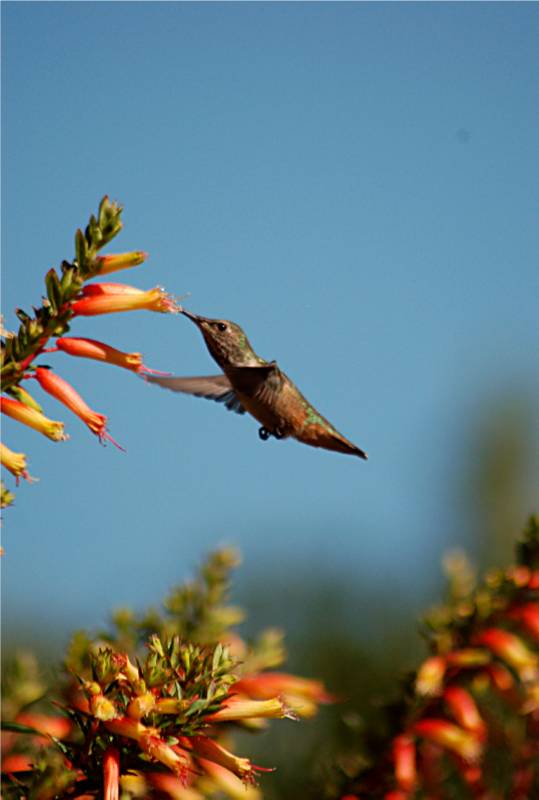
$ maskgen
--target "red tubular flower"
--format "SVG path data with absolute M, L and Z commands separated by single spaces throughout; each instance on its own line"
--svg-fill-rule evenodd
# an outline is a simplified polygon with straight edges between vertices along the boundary
M 303 678 L 291 674 L 276 672 L 264 672 L 256 675 L 243 677 L 234 684 L 233 691 L 253 699 L 262 700 L 270 699 L 278 696 L 283 698 L 287 706 L 291 707 L 301 716 L 308 717 L 315 714 L 319 703 L 329 703 L 334 699 L 326 690 L 322 682 Z
M 441 693 L 446 667 L 446 661 L 444 657 L 440 656 L 433 656 L 426 659 L 419 668 L 416 680 L 416 691 L 423 696 L 434 696 Z
M 399 787 L 407 792 L 413 790 L 417 783 L 416 758 L 416 749 L 414 739 L 407 735 L 403 734 L 394 739 L 392 748 L 395 774 L 395 777 Z
M 260 800 L 260 793 L 254 786 L 248 786 L 239 778 L 235 774 L 218 764 L 207 759 L 199 758 L 198 762 L 204 771 L 216 785 L 220 789 L 229 797 L 235 800 Z
M 8 416 L 30 427 L 46 436 L 53 441 L 60 441 L 69 438 L 64 433 L 64 423 L 55 421 L 49 419 L 39 412 L 20 401 L 5 397 L 0 397 L 0 410 Z
M 483 649 L 477 648 L 463 648 L 463 649 L 450 652 L 446 656 L 446 660 L 448 665 L 461 668 L 474 667 L 485 665 L 491 661 L 491 655 Z
M 522 623 L 527 632 L 537 641 L 539 641 L 539 603 L 530 602 L 518 607 L 514 607 L 509 613 L 510 617 Z
M 290 709 L 278 698 L 262 701 L 237 699 L 230 696 L 218 711 L 205 717 L 206 721 L 216 722 L 235 721 L 264 718 L 269 718 L 280 719 L 284 718 L 297 719 L 295 713 Z
M 166 766 L 177 775 L 184 776 L 189 764 L 186 754 L 178 752 L 178 748 L 173 748 L 161 738 L 157 729 L 147 727 L 139 721 L 128 717 L 120 717 L 104 721 L 105 726 L 109 732 L 135 740 L 143 752 Z
M 35 729 L 45 736 L 52 736 L 59 739 L 62 739 L 68 736 L 72 729 L 72 723 L 67 717 L 55 716 L 31 712 L 24 712 L 17 715 L 16 722 Z
M 384 800 L 408 800 L 409 794 L 406 792 L 398 790 L 394 790 L 389 792 L 384 795 Z M 345 798 L 341 798 L 341 800 L 346 800 L 346 798 L 350 797 L 354 800 L 360 800 L 355 795 L 350 796 L 347 795 Z
M 110 313 L 115 313 L 143 309 L 165 313 L 179 313 L 180 307 L 173 298 L 160 287 L 145 291 L 121 284 L 98 283 L 85 286 L 81 293 L 81 298 L 71 303 L 71 309 L 75 315 L 88 316 Z
M 476 640 L 478 644 L 483 645 L 489 649 L 497 656 L 518 672 L 522 680 L 533 680 L 537 678 L 539 670 L 539 657 L 533 653 L 519 637 L 500 628 L 490 628 L 483 631 L 478 635 Z
M 142 363 L 142 354 L 135 352 L 129 353 L 121 351 L 97 340 L 73 337 L 61 337 L 56 340 L 57 349 L 70 355 L 105 362 L 141 374 L 168 374 L 149 369 Z
M 184 781 L 176 776 L 169 773 L 150 772 L 143 775 L 149 783 L 162 794 L 174 800 L 203 800 L 203 795 L 199 792 L 185 785 Z
M 148 256 L 148 253 L 141 251 L 134 251 L 126 253 L 104 255 L 96 257 L 96 262 L 98 266 L 98 275 L 105 275 L 110 273 L 139 265 L 143 263 Z
M 466 731 L 460 727 L 443 719 L 426 718 L 415 723 L 412 727 L 413 732 L 457 754 L 466 762 L 476 762 L 481 755 L 482 749 L 481 741 L 475 732 Z
M 103 773 L 104 795 L 104 800 L 119 800 L 120 757 L 119 751 L 113 746 L 109 746 L 105 751 L 103 758 Z
M 469 692 L 462 688 L 457 686 L 450 686 L 445 689 L 443 697 L 456 721 L 465 729 L 476 732 L 482 739 L 486 731 L 486 726 L 480 715 L 476 704 L 473 698 Z
M 42 388 L 62 403 L 81 419 L 93 433 L 97 435 L 102 444 L 105 440 L 111 441 L 117 448 L 122 449 L 112 438 L 106 429 L 107 417 L 92 410 L 70 384 L 50 370 L 38 366 L 35 372 L 35 376 Z
M 225 768 L 246 782 L 251 783 L 255 782 L 255 771 L 262 769 L 253 765 L 249 759 L 236 756 L 213 740 L 205 736 L 194 736 L 188 739 L 192 747 L 194 756 L 209 760 Z

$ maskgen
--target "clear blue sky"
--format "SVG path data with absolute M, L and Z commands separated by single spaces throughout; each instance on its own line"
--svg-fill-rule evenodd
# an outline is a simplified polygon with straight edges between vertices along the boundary
M 66 420 L 71 440 L 57 445 L 6 420 L 3 435 L 9 447 L 26 452 L 39 483 L 18 488 L 16 506 L 5 514 L 4 613 L 63 630 L 102 623 L 111 607 L 153 603 L 220 541 L 237 543 L 245 553 L 245 571 L 321 567 L 330 575 L 387 587 L 414 599 L 437 577 L 441 556 L 452 543 L 463 543 L 463 512 L 456 505 L 455 486 L 472 458 L 471 431 L 482 410 L 514 390 L 528 398 L 536 423 L 539 409 L 539 188 L 538 5 L 533 3 L 369 4 L 335 3 L 3 3 L 3 301 L 7 327 L 15 325 L 13 309 L 39 303 L 46 269 L 73 255 L 73 235 L 105 193 L 125 204 L 125 227 L 113 250 L 149 250 L 148 264 L 118 277 L 144 289 L 161 283 L 196 312 L 240 322 L 260 355 L 277 360 L 336 427 L 371 454 L 368 463 L 288 442 L 260 442 L 255 421 L 228 413 L 218 405 L 161 391 L 122 371 L 59 354 L 47 360 L 98 410 L 109 415 L 111 433 L 128 451 L 102 448 L 75 417 L 45 397 L 48 415 Z M 101 339 L 123 349 L 143 351 L 147 365 L 181 374 L 208 374 L 216 369 L 193 325 L 186 319 L 141 312 L 77 321 L 72 333 Z

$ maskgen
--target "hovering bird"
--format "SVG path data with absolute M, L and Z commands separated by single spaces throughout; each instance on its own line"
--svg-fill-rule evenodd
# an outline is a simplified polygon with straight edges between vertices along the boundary
M 184 393 L 215 400 L 224 403 L 227 408 L 241 414 L 248 412 L 261 424 L 259 435 L 262 440 L 267 440 L 271 435 L 277 439 L 292 437 L 308 445 L 353 455 L 367 460 L 367 454 L 344 437 L 310 404 L 286 374 L 282 372 L 275 361 L 267 362 L 256 354 L 240 326 L 228 320 L 212 319 L 196 315 L 182 308 L 181 313 L 194 322 L 201 332 L 211 355 L 223 371 L 220 375 L 193 377 L 161 377 L 146 375 L 145 380 L 176 392 Z

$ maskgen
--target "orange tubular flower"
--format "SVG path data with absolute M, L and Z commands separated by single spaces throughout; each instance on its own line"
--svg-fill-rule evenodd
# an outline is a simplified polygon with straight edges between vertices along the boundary
M 189 739 L 195 757 L 208 760 L 221 766 L 233 773 L 242 780 L 252 784 L 255 780 L 255 771 L 262 769 L 254 766 L 247 758 L 236 756 L 213 740 L 205 736 L 194 736 Z M 263 771 L 272 771 L 268 770 L 263 769 Z
M 446 668 L 446 660 L 441 656 L 433 656 L 426 659 L 419 668 L 416 680 L 416 691 L 422 696 L 434 696 L 440 694 L 442 689 L 443 680 Z
M 61 422 L 50 420 L 41 413 L 21 402 L 10 398 L 1 397 L 0 402 L 0 410 L 8 416 L 30 427 L 46 436 L 53 441 L 67 440 L 68 436 L 64 434 L 64 424 Z
M 126 253 L 105 255 L 97 257 L 96 261 L 100 270 L 95 274 L 104 275 L 142 264 L 148 258 L 148 253 L 141 251 L 134 251 Z
M 278 696 L 283 698 L 287 706 L 292 707 L 301 717 L 309 717 L 315 714 L 319 704 L 332 702 L 334 698 L 327 692 L 322 682 L 308 679 L 285 673 L 275 672 L 265 672 L 253 676 L 247 675 L 234 684 L 233 691 L 253 699 L 262 700 L 270 699 Z
M 0 463 L 15 476 L 17 484 L 18 485 L 21 477 L 25 478 L 27 481 L 31 482 L 36 479 L 31 478 L 26 468 L 26 455 L 22 453 L 17 453 L 13 451 L 5 445 L 0 442 Z
M 476 732 L 479 736 L 484 737 L 486 730 L 486 726 L 480 715 L 476 704 L 473 698 L 469 692 L 462 688 L 457 686 L 451 686 L 445 689 L 443 697 L 456 721 L 465 729 Z
M 105 727 L 112 733 L 132 739 L 137 741 L 141 750 L 170 769 L 174 774 L 182 776 L 189 767 L 189 762 L 185 753 L 181 755 L 177 750 L 168 745 L 160 737 L 157 729 L 147 727 L 139 721 L 126 717 L 113 718 L 104 722 Z
M 108 746 L 103 757 L 103 773 L 104 795 L 104 800 L 119 800 L 120 757 L 119 751 L 114 746 Z
M 180 307 L 173 298 L 159 286 L 147 291 L 143 291 L 136 288 L 122 284 L 99 283 L 85 286 L 81 293 L 81 298 L 71 303 L 71 309 L 75 315 L 88 316 L 110 313 L 115 313 L 143 309 L 164 313 L 179 313 Z
M 275 718 L 280 719 L 284 718 L 297 719 L 295 713 L 284 704 L 280 699 L 276 698 L 264 701 L 237 699 L 231 696 L 226 702 L 218 711 L 205 717 L 206 721 L 211 722 L 221 722 L 236 721 L 261 718 Z
M 518 672 L 522 680 L 533 680 L 537 678 L 539 671 L 539 658 L 526 645 L 519 637 L 500 628 L 488 628 L 477 636 L 477 643 L 483 645 L 489 649 L 497 656 Z
M 260 792 L 253 786 L 246 786 L 244 782 L 233 773 L 224 767 L 207 759 L 199 758 L 198 761 L 205 773 L 211 778 L 212 782 L 228 796 L 234 800 L 259 800 L 261 796 Z
M 530 602 L 512 609 L 509 614 L 511 618 L 521 622 L 526 631 L 537 641 L 539 641 L 539 603 Z
M 455 753 L 467 762 L 475 762 L 480 758 L 482 750 L 482 743 L 477 735 L 443 719 L 428 718 L 419 721 L 414 724 L 412 729 L 415 734 L 435 743 Z
M 67 337 L 61 337 L 56 340 L 57 349 L 70 355 L 104 362 L 142 374 L 168 374 L 149 369 L 142 362 L 142 355 L 136 352 L 128 353 L 119 350 L 99 341 L 87 338 Z
M 46 368 L 38 367 L 35 372 L 35 376 L 42 388 L 62 403 L 81 419 L 93 433 L 97 435 L 101 443 L 108 440 L 120 449 L 122 449 L 112 438 L 106 429 L 107 417 L 92 410 L 70 384 Z
M 396 780 L 400 788 L 406 791 L 410 791 L 415 787 L 417 782 L 416 761 L 416 751 L 414 739 L 407 735 L 400 735 L 395 738 L 393 742 L 393 756 L 395 775 Z
M 65 738 L 71 731 L 73 726 L 71 722 L 67 717 L 55 716 L 31 712 L 24 712 L 17 715 L 16 722 L 31 727 L 45 736 L 52 736 L 59 739 Z

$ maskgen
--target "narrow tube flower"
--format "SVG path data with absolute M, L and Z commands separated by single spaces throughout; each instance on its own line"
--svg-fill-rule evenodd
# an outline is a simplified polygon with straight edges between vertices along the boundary
M 185 753 L 182 755 L 160 738 L 158 729 L 148 727 L 139 721 L 128 717 L 119 717 L 103 722 L 109 732 L 132 739 L 138 742 L 140 749 L 145 753 L 166 766 L 177 775 L 183 776 L 190 765 Z
M 21 477 L 30 482 L 35 481 L 29 474 L 27 470 L 26 455 L 22 453 L 16 453 L 2 443 L 0 443 L 0 463 L 15 476 L 17 485 L 19 484 Z
M 67 717 L 55 716 L 47 714 L 31 712 L 22 712 L 16 716 L 16 722 L 33 728 L 37 731 L 45 736 L 52 736 L 59 739 L 65 738 L 71 731 L 73 726 L 71 722 Z
M 406 734 L 402 734 L 394 739 L 392 748 L 395 776 L 397 782 L 400 788 L 406 791 L 410 791 L 417 785 L 416 756 L 416 749 L 414 739 Z
M 56 340 L 57 349 L 70 355 L 104 362 L 141 374 L 168 374 L 149 369 L 143 364 L 141 353 L 135 352 L 129 353 L 121 351 L 100 341 L 86 338 L 68 337 L 61 337 Z
M 260 769 L 254 766 L 248 758 L 238 757 L 213 740 L 205 736 L 192 736 L 190 741 L 194 755 L 211 761 L 218 764 L 232 772 L 244 781 L 249 782 L 254 782 L 255 778 L 255 770 Z
M 418 694 L 422 696 L 434 696 L 440 694 L 442 688 L 443 680 L 446 668 L 446 660 L 441 656 L 433 656 L 426 659 L 419 668 L 417 675 L 415 687 Z
M 119 800 L 120 757 L 119 752 L 116 747 L 111 745 L 107 747 L 103 756 L 103 776 L 104 800 Z
M 204 800 L 204 795 L 189 786 L 185 786 L 184 782 L 176 776 L 169 773 L 159 772 L 152 772 L 150 773 L 145 773 L 146 780 L 157 790 L 173 800 Z M 123 787 L 123 780 L 122 778 L 122 789 Z
M 270 699 L 278 696 L 284 700 L 285 704 L 296 712 L 299 716 L 307 718 L 314 716 L 317 712 L 319 703 L 329 703 L 334 699 L 326 690 L 322 682 L 303 678 L 285 673 L 275 672 L 264 672 L 256 675 L 247 675 L 235 683 L 233 688 L 234 692 L 256 700 Z
M 10 398 L 1 397 L 0 402 L 0 410 L 8 416 L 28 426 L 41 433 L 51 440 L 56 441 L 66 440 L 68 437 L 64 432 L 64 425 L 62 422 L 50 420 L 41 413 L 21 402 Z
M 204 771 L 216 785 L 220 789 L 229 797 L 235 800 L 260 800 L 261 795 L 258 789 L 253 786 L 246 786 L 244 782 L 233 773 L 222 766 L 208 759 L 199 758 L 198 761 Z
M 150 692 L 146 692 L 134 698 L 129 702 L 127 709 L 127 715 L 135 719 L 141 719 L 152 711 L 156 705 L 156 697 Z
M 236 699 L 233 697 L 226 700 L 225 704 L 216 712 L 205 717 L 205 720 L 215 722 L 236 721 L 253 718 L 284 718 L 297 719 L 295 713 L 284 704 L 279 698 L 263 701 Z
M 518 636 L 500 628 L 490 628 L 481 632 L 477 638 L 477 643 L 485 646 L 519 673 L 522 680 L 532 680 L 538 677 L 539 659 Z
M 103 255 L 96 257 L 96 264 L 98 268 L 97 275 L 104 275 L 142 264 L 148 258 L 148 253 L 141 251 L 134 251 L 125 253 Z
M 455 753 L 467 762 L 476 762 L 481 755 L 482 747 L 481 741 L 477 735 L 443 719 L 426 718 L 417 722 L 412 726 L 413 732 Z
M 444 690 L 443 698 L 455 719 L 463 728 L 476 732 L 479 736 L 484 736 L 486 729 L 486 725 L 480 715 L 476 704 L 473 698 L 469 692 L 462 688 L 457 686 L 450 686 Z
M 463 649 L 450 652 L 445 656 L 447 664 L 453 667 L 459 667 L 464 668 L 481 666 L 491 662 L 491 654 L 480 648 L 463 648 Z
M 520 622 L 529 634 L 537 641 L 539 641 L 539 603 L 530 602 L 512 609 L 509 613 L 510 617 Z
M 105 440 L 111 441 L 117 448 L 122 449 L 112 438 L 106 429 L 107 417 L 92 410 L 70 384 L 50 370 L 38 366 L 35 372 L 35 376 L 42 388 L 62 403 L 81 419 L 93 433 L 97 435 L 102 444 Z
M 160 287 L 156 287 L 147 291 L 143 291 L 132 287 L 119 284 L 94 284 L 89 286 L 85 286 L 81 294 L 81 298 L 71 303 L 71 309 L 75 315 L 88 316 L 145 309 L 163 313 L 179 313 L 180 307 L 172 297 Z

